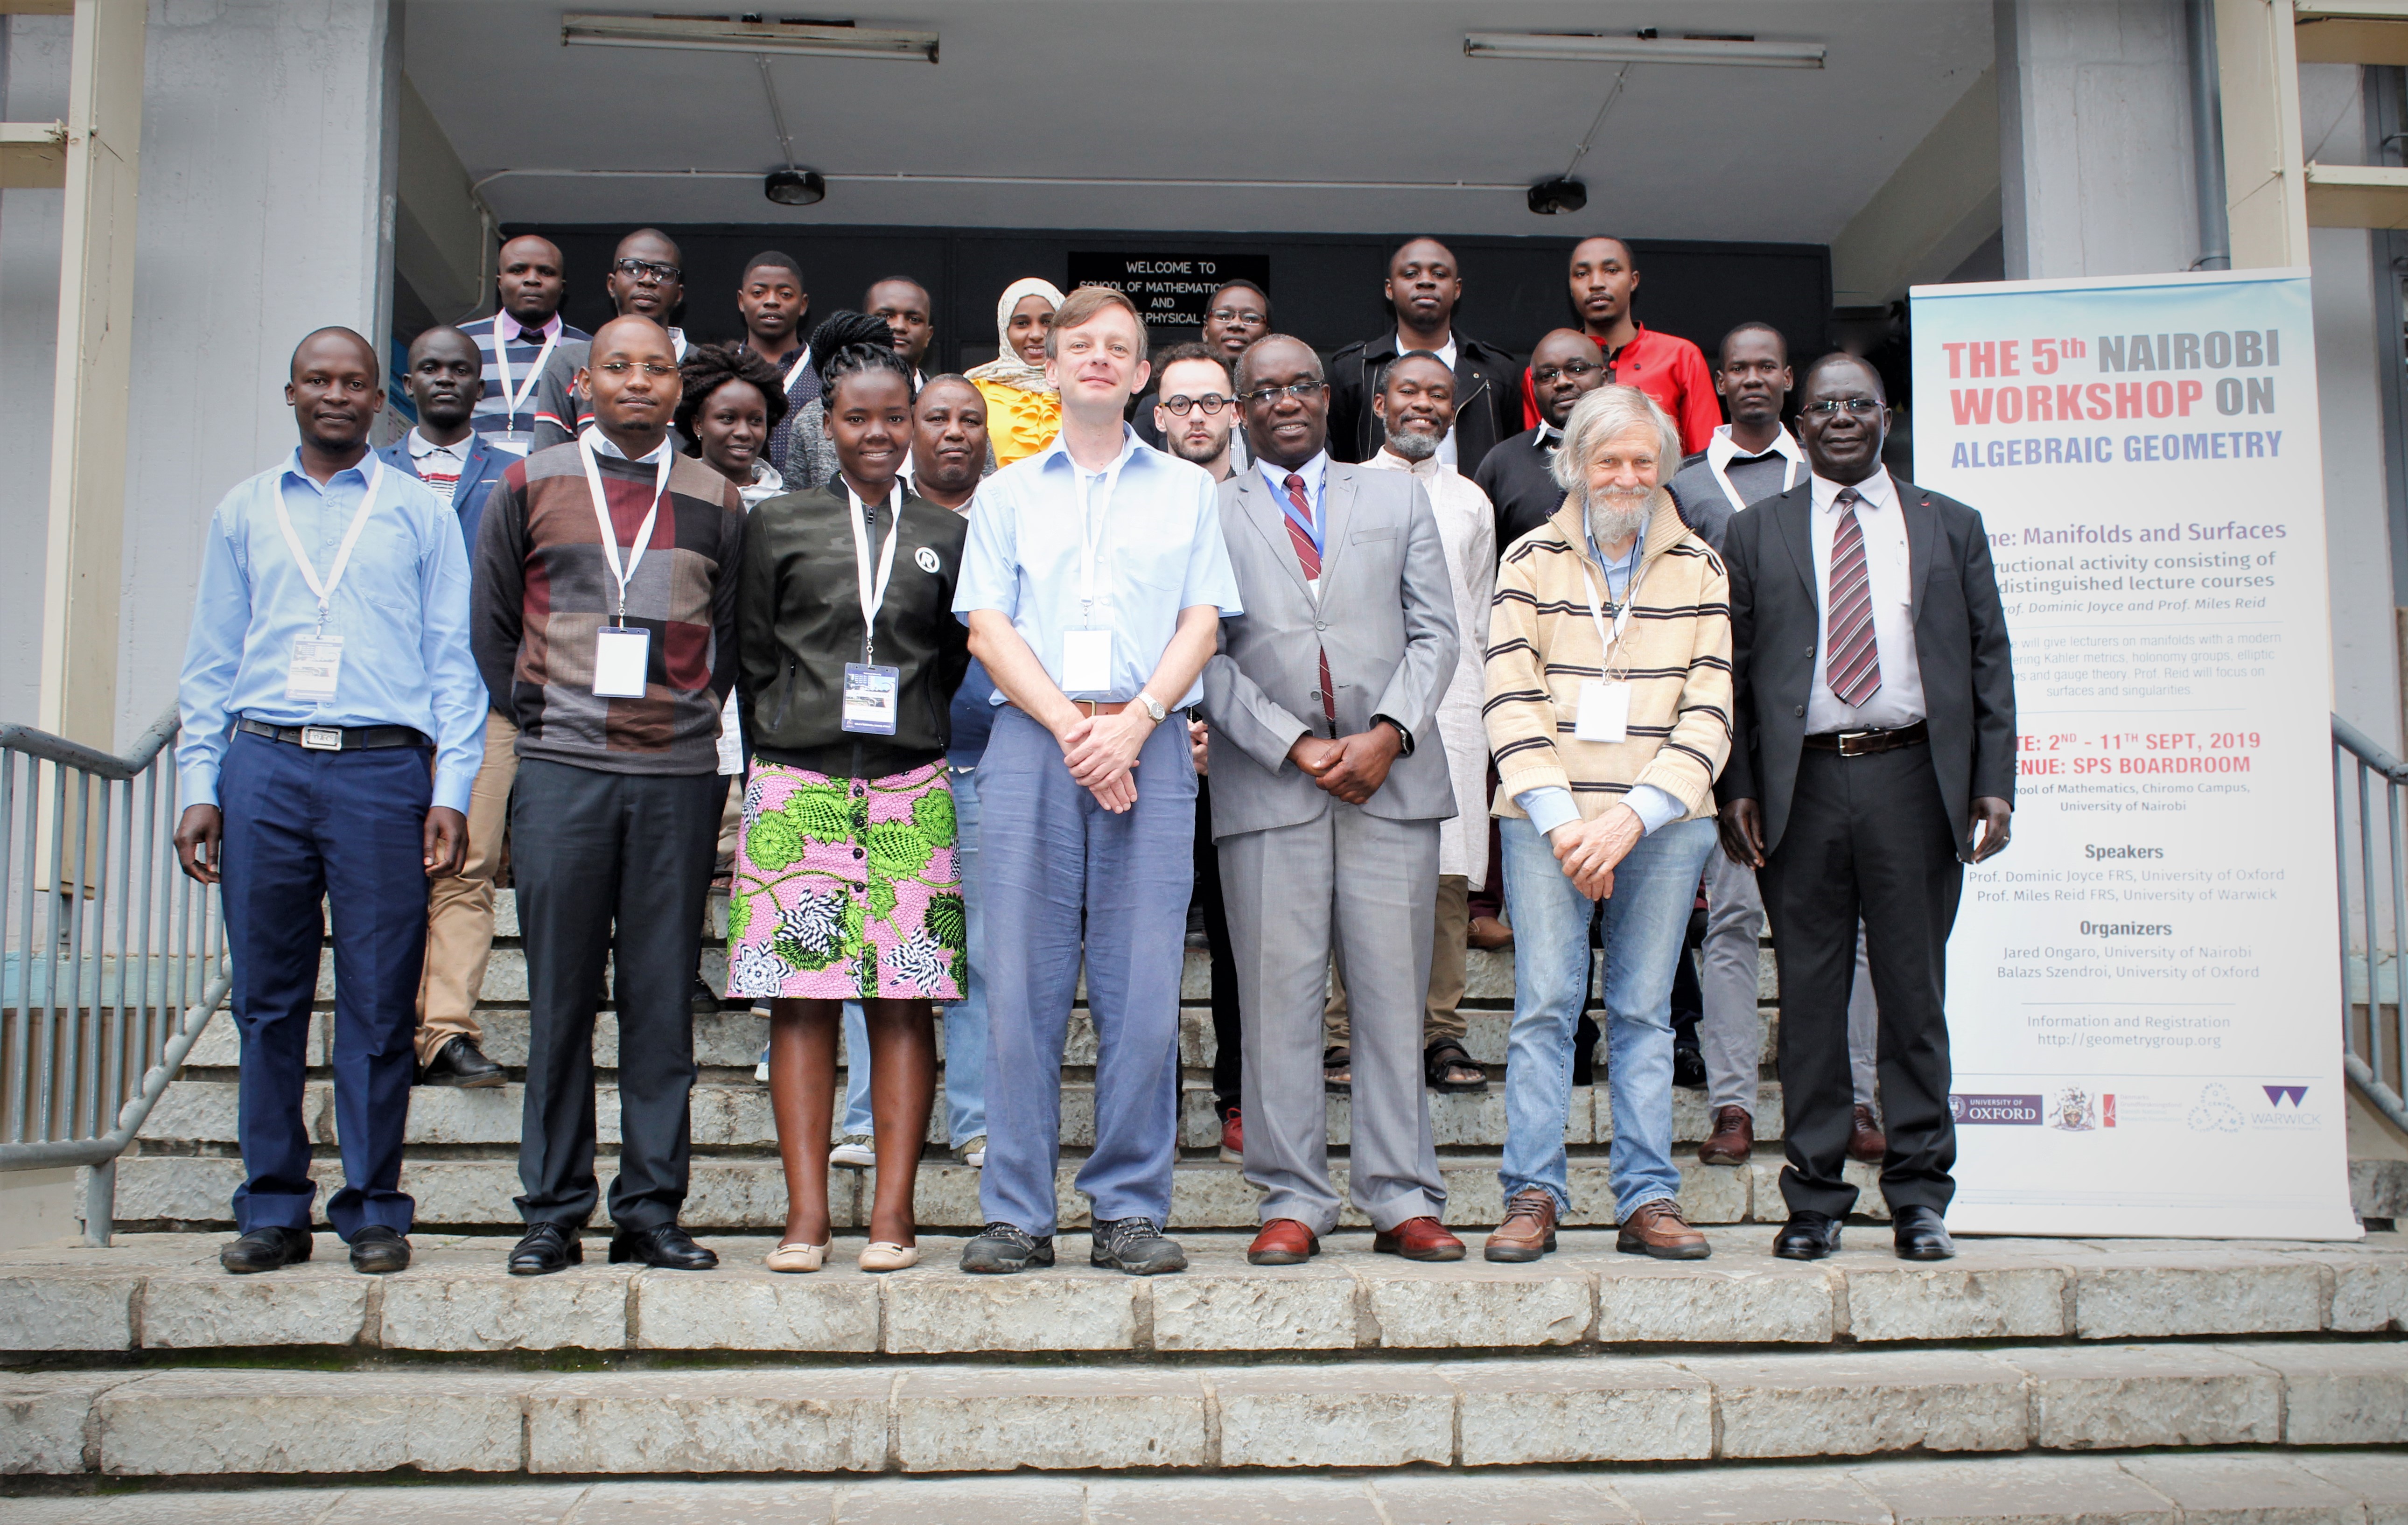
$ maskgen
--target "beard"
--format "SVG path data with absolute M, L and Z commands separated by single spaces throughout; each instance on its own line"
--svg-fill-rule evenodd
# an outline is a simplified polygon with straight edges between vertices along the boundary
M 1588 494 L 1586 503 L 1590 529 L 1601 542 L 1610 542 L 1641 533 L 1648 521 L 1655 490 L 1647 487 L 1634 493 L 1612 489 Z
M 1209 465 L 1227 450 L 1227 437 L 1224 437 L 1216 443 L 1210 441 L 1200 445 L 1191 442 L 1185 429 L 1166 436 L 1165 440 L 1170 453 L 1180 459 L 1201 466 Z
M 1386 445 L 1390 451 L 1408 461 L 1417 463 L 1430 459 L 1438 453 L 1440 442 L 1440 435 L 1412 430 L 1391 428 L 1386 435 Z

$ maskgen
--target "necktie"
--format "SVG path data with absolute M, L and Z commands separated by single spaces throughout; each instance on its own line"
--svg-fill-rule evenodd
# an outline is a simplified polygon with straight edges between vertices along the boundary
M 1855 511 L 1862 496 L 1852 487 L 1842 489 L 1835 500 L 1842 513 L 1835 527 L 1829 571 L 1827 678 L 1833 695 L 1851 708 L 1861 707 L 1880 688 L 1882 681 L 1874 632 L 1868 567 L 1862 529 Z
M 1312 515 L 1304 480 L 1299 473 L 1291 472 L 1283 480 L 1288 501 L 1283 518 L 1306 581 L 1316 585 L 1322 571 L 1321 554 L 1312 532 Z M 1326 721 L 1329 723 L 1333 738 L 1336 734 L 1333 685 L 1325 648 L 1319 655 L 1320 695 Z

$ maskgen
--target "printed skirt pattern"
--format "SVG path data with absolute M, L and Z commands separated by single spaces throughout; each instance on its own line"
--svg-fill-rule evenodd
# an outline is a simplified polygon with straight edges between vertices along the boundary
M 967 977 L 967 916 L 955 859 L 956 820 L 947 769 L 942 762 L 869 781 L 850 779 L 755 759 L 748 784 L 728 914 L 729 999 L 889 999 L 959 1001 Z

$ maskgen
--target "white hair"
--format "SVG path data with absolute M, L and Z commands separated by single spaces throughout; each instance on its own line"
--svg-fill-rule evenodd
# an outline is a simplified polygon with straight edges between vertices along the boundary
M 1585 497 L 1588 467 L 1607 443 L 1637 426 L 1651 428 L 1657 436 L 1657 485 L 1667 483 L 1683 460 L 1679 433 L 1671 419 L 1655 400 L 1634 386 L 1608 383 L 1580 398 L 1563 425 L 1563 440 L 1552 462 L 1553 478 L 1569 493 Z

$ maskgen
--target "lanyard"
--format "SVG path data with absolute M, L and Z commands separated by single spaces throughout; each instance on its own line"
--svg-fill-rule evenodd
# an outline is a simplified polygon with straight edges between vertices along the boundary
M 593 430 L 579 436 L 579 450 L 600 533 L 600 547 L 619 590 L 616 625 L 624 627 L 626 592 L 652 536 L 661 501 L 665 496 L 675 457 L 664 442 L 652 499 L 623 568 L 615 528 L 610 518 L 593 440 Z
M 810 351 L 807 344 L 800 347 L 794 364 L 784 373 L 782 387 L 785 392 L 791 393 L 796 381 L 810 363 Z
M 1632 542 L 1638 557 L 1623 599 L 1614 615 L 1610 637 L 1600 607 L 1598 590 L 1586 561 L 1581 563 L 1587 606 L 1601 642 L 1600 672 L 1610 671 L 1612 655 L 1622 639 L 1635 604 L 1645 568 L 1643 547 L 1649 525 L 1642 522 Z M 1589 530 L 1587 512 L 1584 505 L 1584 526 L 1593 551 L 1596 547 L 1593 531 Z
M 1727 501 L 1734 512 L 1750 505 L 1742 500 L 1727 473 L 1727 457 L 1720 464 L 1713 463 L 1710 458 L 1710 468 L 1720 485 Z M 1784 453 L 1783 456 L 1784 466 L 1784 493 L 1793 488 L 1800 473 L 1800 466 L 1797 458 Z
M 1261 468 L 1265 481 L 1270 485 L 1283 516 L 1302 527 L 1314 546 L 1316 555 L 1326 554 L 1326 526 L 1312 511 L 1313 492 L 1310 482 L 1305 482 L 1304 491 L 1307 500 L 1306 516 L 1300 520 L 1296 517 L 1295 507 L 1286 491 L 1283 481 L 1274 481 L 1269 474 L 1271 469 L 1266 463 Z
M 1091 490 L 1087 472 L 1066 453 L 1072 467 L 1078 490 L 1082 536 L 1082 552 L 1081 595 L 1082 605 L 1082 619 L 1092 620 L 1096 595 L 1096 565 L 1103 530 L 1091 511 Z M 1118 476 L 1131 453 L 1125 449 L 1102 474 L 1103 511 L 1107 516 Z
M 524 406 L 537 384 L 557 339 L 557 326 L 548 328 L 542 344 L 528 371 L 523 384 L 514 390 L 509 361 L 507 354 L 508 341 L 502 336 L 497 318 L 494 331 L 496 362 L 500 380 L 502 398 L 508 411 L 509 425 L 514 428 L 517 414 Z M 522 325 L 521 338 L 526 331 Z
M 847 482 L 845 485 L 856 561 L 857 587 L 865 626 L 863 664 L 871 664 L 875 619 L 889 588 L 899 538 L 903 494 L 899 481 L 892 486 L 888 501 L 891 524 L 878 564 L 873 586 L 870 533 L 866 522 L 869 508 Z
M 318 602 L 317 633 L 322 636 L 329 612 L 331 597 L 345 573 L 350 559 L 372 511 L 385 465 L 378 458 L 367 475 L 364 496 L 341 541 L 329 574 L 322 583 L 296 534 L 284 503 L 280 480 L 274 496 L 278 522 L 291 555 Z

